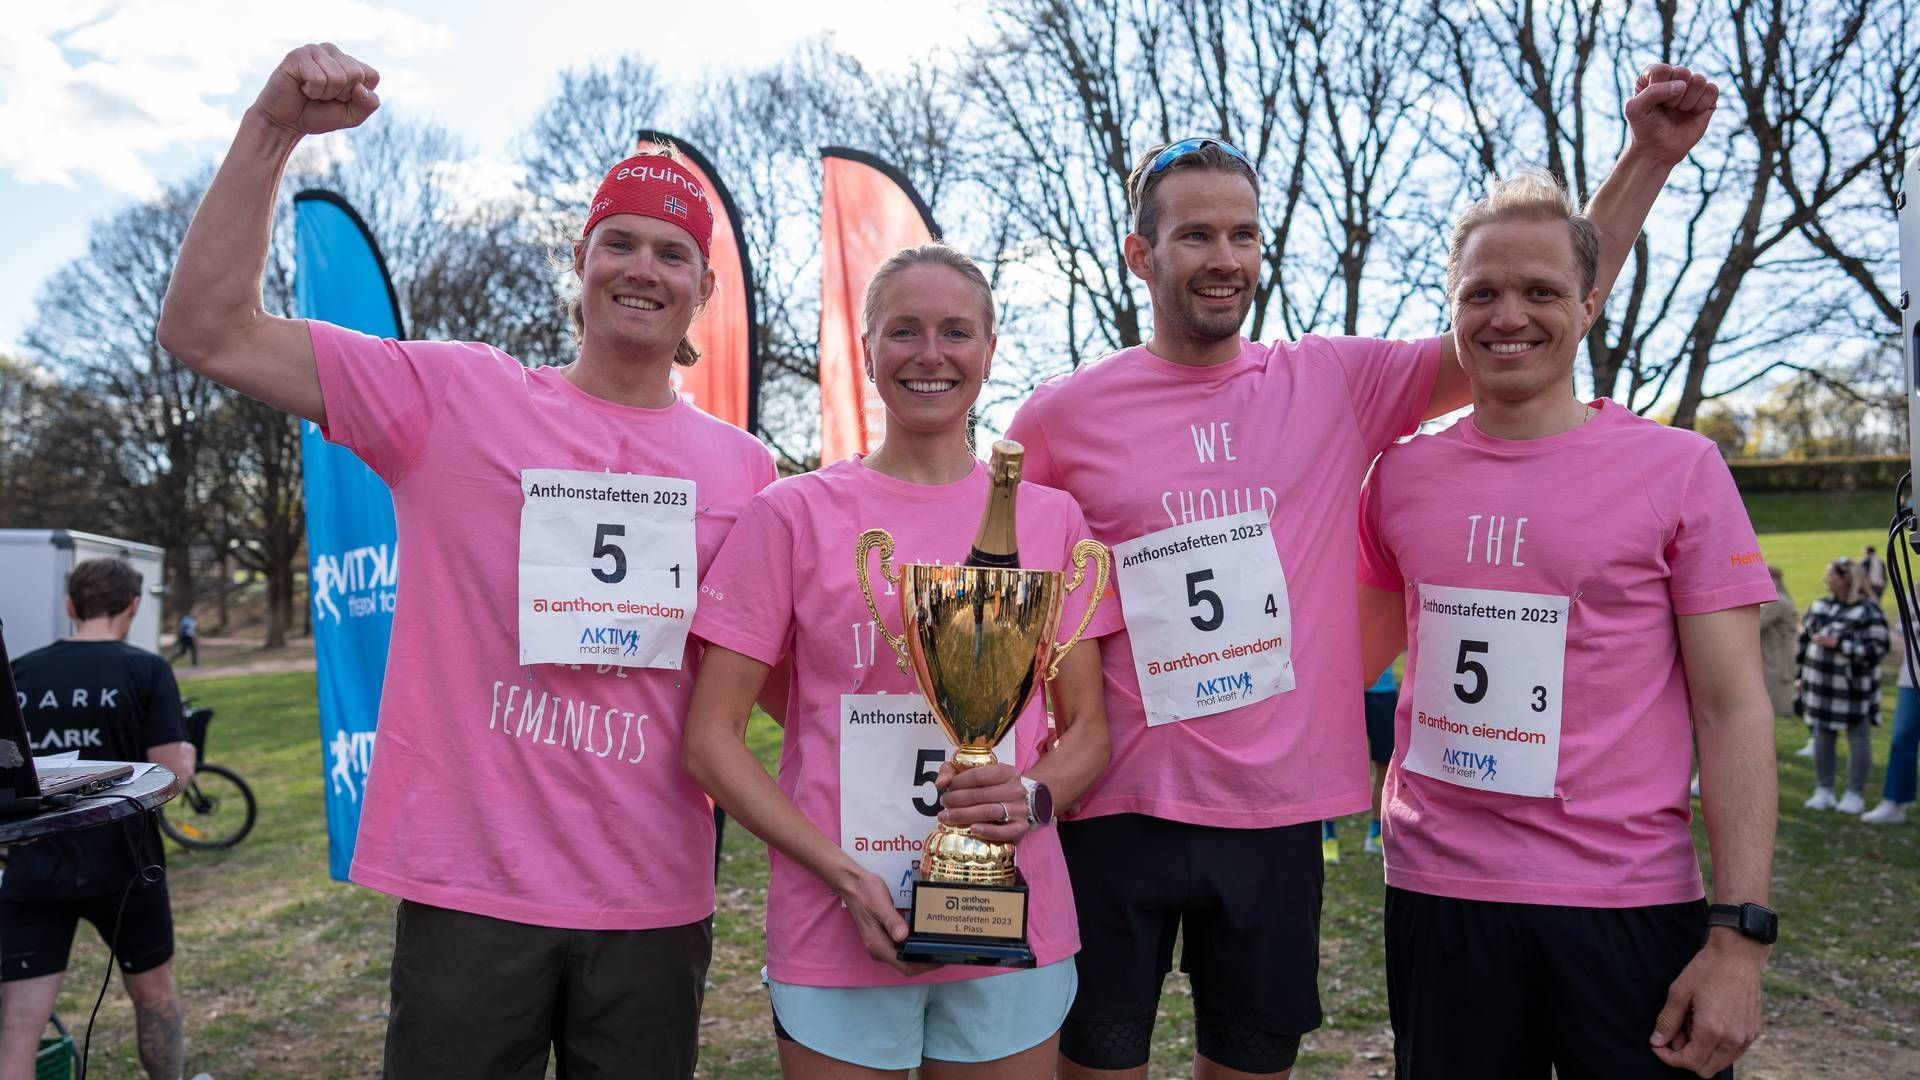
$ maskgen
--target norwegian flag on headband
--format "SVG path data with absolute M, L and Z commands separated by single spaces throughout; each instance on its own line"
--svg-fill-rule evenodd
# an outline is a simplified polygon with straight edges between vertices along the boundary
M 590 205 L 582 236 L 588 235 L 599 221 L 614 214 L 634 214 L 668 222 L 684 229 L 691 235 L 704 258 L 709 257 L 714 215 L 702 186 L 692 173 L 670 158 L 657 155 L 638 155 L 621 162 L 607 174 Z

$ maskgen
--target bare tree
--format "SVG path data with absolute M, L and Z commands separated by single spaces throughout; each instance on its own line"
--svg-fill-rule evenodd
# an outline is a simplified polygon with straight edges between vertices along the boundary
M 91 425 L 98 437 L 86 441 L 102 455 L 96 467 L 119 480 L 104 491 L 113 533 L 167 548 L 167 614 L 174 617 L 193 603 L 191 545 L 208 538 L 219 501 L 215 491 L 223 464 L 211 453 L 208 421 L 227 393 L 166 355 L 157 342 L 159 314 L 178 248 L 205 182 L 204 176 L 165 188 L 159 196 L 98 221 L 91 229 L 87 253 L 56 271 L 41 292 L 25 346 L 46 362 L 71 392 L 92 408 Z
M 593 64 L 561 70 L 558 85 L 523 136 L 519 159 L 525 170 L 524 186 L 543 213 L 578 216 L 608 168 L 634 153 L 634 135 L 642 129 L 662 127 L 670 96 L 667 84 L 652 64 L 635 54 L 622 55 L 607 65 Z
M 1722 117 L 1672 180 L 1606 310 L 1588 335 L 1590 374 L 1596 393 L 1617 396 L 1642 411 L 1670 397 L 1677 401 L 1672 423 L 1692 427 L 1702 402 L 1745 388 L 1781 369 L 1804 369 L 1806 350 L 1831 348 L 1889 312 L 1887 245 L 1891 232 L 1890 186 L 1916 95 L 1914 16 L 1894 0 L 1842 0 L 1793 4 L 1780 0 L 1727 0 L 1721 8 L 1520 0 L 1470 6 L 1433 0 L 1431 10 L 1447 39 L 1442 72 L 1459 123 L 1456 158 L 1490 175 L 1542 161 L 1585 200 L 1602 177 L 1597 168 L 1624 144 L 1620 112 L 1638 68 L 1659 58 L 1700 68 L 1722 84 Z
M 1418 109 L 1427 74 L 1407 67 L 1430 33 L 1424 13 L 1393 0 L 1249 2 L 1210 0 L 1108 4 L 1079 0 L 1001 0 L 991 8 L 995 33 L 973 56 L 972 161 L 985 197 L 1013 224 L 1002 244 L 1010 262 L 1038 270 L 1047 295 L 1035 327 L 1056 345 L 1032 376 L 1145 340 L 1144 297 L 1124 264 L 1123 241 L 1132 228 L 1125 180 L 1138 154 L 1150 145 L 1196 135 L 1221 138 L 1244 148 L 1260 172 L 1264 251 L 1248 329 L 1250 335 L 1396 331 L 1432 264 L 1426 222 L 1418 212 L 1432 194 L 1418 167 L 1427 152 L 1424 120 Z
M 228 453 L 223 493 L 226 512 L 215 526 L 224 568 L 228 559 L 264 577 L 267 605 L 265 648 L 284 647 L 295 607 L 295 570 L 305 537 L 300 428 L 302 420 L 253 400 L 235 394 L 220 407 L 211 424 Z M 229 581 L 221 581 L 222 606 Z
M 1317 0 L 1299 12 L 1312 58 L 1310 88 L 1318 88 L 1315 121 L 1306 134 L 1307 207 L 1320 226 L 1319 250 L 1331 257 L 1331 266 L 1320 272 L 1328 287 L 1315 289 L 1297 273 L 1295 289 L 1286 294 L 1284 326 L 1290 334 L 1332 326 L 1345 335 L 1394 333 L 1414 296 L 1436 284 L 1441 276 L 1420 221 L 1430 214 L 1430 190 L 1413 178 L 1429 160 L 1430 123 L 1418 104 L 1429 93 L 1428 76 L 1405 60 L 1426 53 L 1435 36 L 1424 12 L 1402 0 Z M 1326 300 L 1338 283 L 1337 318 L 1328 318 Z M 1311 297 L 1311 306 L 1299 307 L 1292 296 Z M 1275 280 L 1286 269 L 1276 263 Z M 1449 197 L 1458 187 L 1442 187 Z
M 524 212 L 543 197 L 538 189 L 474 191 L 458 182 L 470 155 L 466 147 L 440 126 L 382 112 L 366 127 L 297 160 L 286 190 L 319 187 L 335 191 L 356 207 L 378 244 L 392 279 L 408 335 L 418 338 L 485 340 L 533 366 L 571 361 L 575 352 L 559 307 L 559 277 L 548 260 L 550 239 L 539 216 Z M 290 232 L 289 209 L 283 208 L 282 234 Z

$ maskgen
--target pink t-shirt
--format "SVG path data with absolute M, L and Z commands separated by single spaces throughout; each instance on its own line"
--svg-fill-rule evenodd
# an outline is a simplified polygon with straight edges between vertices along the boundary
M 1490 438 L 1468 419 L 1388 450 L 1369 477 L 1362 513 L 1361 579 L 1377 588 L 1407 591 L 1409 659 L 1395 724 L 1395 750 L 1384 793 L 1386 881 L 1396 887 L 1455 898 L 1593 907 L 1622 907 L 1687 902 L 1704 895 L 1690 830 L 1691 735 L 1689 697 L 1678 645 L 1676 617 L 1769 602 L 1777 595 L 1728 469 L 1710 441 L 1690 431 L 1667 428 L 1605 400 L 1594 419 L 1559 436 L 1517 441 Z M 1557 767 L 1546 757 L 1540 780 L 1552 793 L 1537 797 L 1469 786 L 1405 768 L 1416 710 L 1445 725 L 1458 686 L 1468 695 L 1506 678 L 1513 666 L 1505 648 L 1438 657 L 1442 676 L 1424 697 L 1418 689 L 1420 620 L 1428 602 L 1500 608 L 1522 614 L 1522 622 L 1494 633 L 1560 631 L 1525 618 L 1541 611 L 1564 624 Z M 1554 685 L 1554 672 L 1533 662 L 1520 683 Z M 1548 696 L 1524 685 L 1524 708 L 1545 707 Z M 1512 601 L 1451 590 L 1479 590 L 1528 596 Z M 1514 754 L 1487 744 L 1506 768 Z
M 1096 538 L 1113 545 L 1191 521 L 1265 510 L 1290 601 L 1293 689 L 1213 715 L 1148 727 L 1128 630 L 1107 639 L 1103 653 L 1112 756 L 1108 770 L 1081 805 L 1079 818 L 1137 812 L 1187 823 L 1239 828 L 1274 827 L 1358 812 L 1371 802 L 1362 705 L 1358 623 L 1352 579 L 1359 491 L 1370 461 L 1394 439 L 1416 429 L 1443 356 L 1443 338 L 1414 343 L 1310 336 L 1298 342 L 1245 343 L 1234 360 L 1205 369 L 1175 364 L 1139 347 L 1121 351 L 1040 386 L 1017 414 L 1008 435 L 1027 446 L 1027 477 L 1073 494 Z
M 870 627 L 871 618 L 856 578 L 854 550 L 861 531 L 886 528 L 896 540 L 894 563 L 960 563 L 966 556 L 989 489 L 984 464 L 951 485 L 919 486 L 870 470 L 856 457 L 775 484 L 752 501 L 707 576 L 693 632 L 707 641 L 770 664 L 791 652 L 795 666 L 777 782 L 813 825 L 838 843 L 841 833 L 841 695 L 919 693 L 915 677 L 898 669 L 891 648 Z M 999 969 L 952 965 L 910 980 L 868 956 L 851 919 L 827 884 L 776 850 L 772 852 L 766 926 L 769 975 L 782 982 L 827 986 L 877 986 L 971 978 L 998 973 Z M 1056 829 L 1033 830 L 1019 844 L 1015 859 L 1029 886 L 1028 939 L 1039 964 L 1053 963 L 1078 951 L 1077 920 Z M 1071 570 L 1071 545 L 1088 535 L 1080 512 L 1064 493 L 1023 483 L 1017 497 L 1017 539 L 1024 568 Z M 1023 773 L 1038 760 L 1049 729 L 1038 689 L 1012 732 Z M 1058 641 L 1073 633 L 1091 593 L 1092 566 L 1085 586 L 1064 598 Z M 899 599 L 884 595 L 877 554 L 869 567 L 888 628 L 898 633 Z M 1110 633 L 1120 622 L 1111 596 L 1097 611 L 1087 637 Z M 918 826 L 922 835 L 935 824 L 930 817 Z
M 353 451 L 386 481 L 393 494 L 400 550 L 398 592 L 371 771 L 366 786 L 351 880 L 405 899 L 523 923 L 578 929 L 639 929 L 692 923 L 714 912 L 711 803 L 679 766 L 681 728 L 692 685 L 694 650 L 688 646 L 681 671 L 519 664 L 517 611 L 523 468 L 648 474 L 694 481 L 697 558 L 704 569 L 752 495 L 776 475 L 769 454 L 754 438 L 679 401 L 659 411 L 622 406 L 585 394 L 553 368 L 527 370 L 510 356 L 480 343 L 385 341 L 321 322 L 309 322 L 332 441 Z

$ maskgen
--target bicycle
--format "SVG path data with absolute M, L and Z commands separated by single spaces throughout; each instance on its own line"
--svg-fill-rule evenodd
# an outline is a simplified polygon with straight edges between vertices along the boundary
M 161 808 L 159 824 L 164 834 L 188 849 L 214 850 L 230 848 L 241 842 L 253 828 L 257 813 L 256 799 L 249 785 L 235 771 L 219 765 L 204 763 L 207 730 L 215 710 L 203 707 L 195 708 L 183 699 L 187 731 L 198 761 L 193 779 L 187 783 L 177 799 Z

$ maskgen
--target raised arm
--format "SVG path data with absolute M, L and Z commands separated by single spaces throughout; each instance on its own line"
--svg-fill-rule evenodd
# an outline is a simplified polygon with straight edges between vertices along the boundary
M 288 54 L 244 115 L 235 139 L 191 223 L 172 276 L 159 327 L 160 345 L 200 374 L 282 410 L 324 425 L 325 413 L 309 332 L 303 322 L 269 315 L 262 304 L 262 280 L 269 251 L 275 198 L 288 158 L 302 136 L 358 126 L 378 107 L 378 72 L 328 44 L 306 45 Z
M 1624 109 L 1631 141 L 1585 210 L 1599 232 L 1600 248 L 1595 287 L 1602 308 L 1638 237 L 1650 210 L 1672 171 L 1705 133 L 1717 103 L 1718 90 L 1714 83 L 1682 66 L 1653 63 L 1636 78 L 1635 93 Z M 1430 418 L 1463 406 L 1470 401 L 1470 390 L 1450 335 L 1446 340 L 1445 353 L 1425 415 Z

